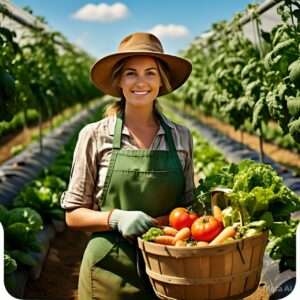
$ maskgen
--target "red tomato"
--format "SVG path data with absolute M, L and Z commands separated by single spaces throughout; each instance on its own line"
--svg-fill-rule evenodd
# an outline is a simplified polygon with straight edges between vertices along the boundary
M 179 230 L 185 227 L 189 227 L 190 228 L 192 224 L 198 217 L 198 216 L 196 213 L 188 211 L 186 208 L 180 207 L 176 207 L 178 208 L 173 209 L 170 214 L 169 217 L 169 225 Z
M 191 232 L 192 236 L 195 240 L 202 241 L 206 241 L 208 242 L 212 240 L 221 232 L 223 228 L 223 224 L 217 220 L 217 219 L 212 216 L 204 216 L 197 218 L 193 223 L 191 228 Z

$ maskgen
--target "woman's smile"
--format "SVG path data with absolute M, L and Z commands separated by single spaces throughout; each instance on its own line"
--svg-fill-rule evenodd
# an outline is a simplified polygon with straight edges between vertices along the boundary
M 122 70 L 121 77 L 119 85 L 122 90 L 124 96 L 126 100 L 126 104 L 131 105 L 147 105 L 152 106 L 154 101 L 158 95 L 161 84 L 161 80 L 160 75 L 155 59 L 151 57 L 147 56 L 135 56 L 128 59 L 124 66 Z
M 140 96 L 146 95 L 150 92 L 148 91 L 134 91 L 132 92 L 136 95 L 142 95 Z

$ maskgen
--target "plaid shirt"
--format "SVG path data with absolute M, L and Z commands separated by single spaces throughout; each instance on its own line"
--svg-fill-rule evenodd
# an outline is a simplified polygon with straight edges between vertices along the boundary
M 97 122 L 91 123 L 85 126 L 80 132 L 75 149 L 68 188 L 61 196 L 61 206 L 65 209 L 72 209 L 80 207 L 84 207 L 94 209 L 101 209 L 101 198 L 104 184 L 112 152 L 112 147 L 116 117 L 115 115 L 104 118 Z M 171 129 L 176 149 L 183 168 L 185 180 L 185 187 L 184 200 L 187 204 L 192 200 L 194 187 L 193 150 L 193 144 L 192 137 L 189 130 L 185 127 L 174 123 L 161 114 L 164 120 Z M 165 138 L 165 131 L 161 125 L 153 140 L 150 150 L 167 150 Z M 128 128 L 124 124 L 122 132 L 122 149 L 138 150 L 139 149 L 129 132 Z

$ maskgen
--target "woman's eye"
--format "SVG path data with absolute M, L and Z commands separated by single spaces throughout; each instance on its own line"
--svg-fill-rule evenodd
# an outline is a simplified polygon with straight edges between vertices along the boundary
M 128 72 L 124 74 L 127 76 L 131 76 L 135 74 L 134 72 Z
M 157 74 L 154 72 L 148 72 L 147 75 L 154 76 Z

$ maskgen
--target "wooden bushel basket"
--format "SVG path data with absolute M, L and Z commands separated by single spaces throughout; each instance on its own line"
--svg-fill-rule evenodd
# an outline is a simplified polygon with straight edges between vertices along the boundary
M 215 246 L 196 247 L 181 247 L 167 246 L 150 242 L 144 241 L 138 237 L 138 245 L 142 252 L 146 267 L 146 272 L 150 279 L 153 288 L 157 296 L 161 299 L 179 299 L 186 300 L 241 299 L 248 296 L 256 290 L 259 284 L 263 261 L 264 252 L 267 242 L 267 233 L 262 233 L 258 235 L 231 242 L 227 244 Z

